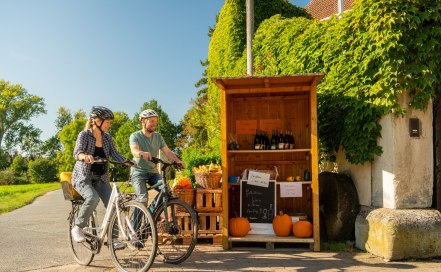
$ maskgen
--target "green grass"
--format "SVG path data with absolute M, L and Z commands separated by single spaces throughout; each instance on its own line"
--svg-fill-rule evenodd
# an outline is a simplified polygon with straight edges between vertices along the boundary
M 31 203 L 35 198 L 44 194 L 50 191 L 56 190 L 61 188 L 61 184 L 57 182 L 55 183 L 37 184 L 15 185 L 10 185 L 0 186 L 0 214 L 2 214 L 24 206 Z

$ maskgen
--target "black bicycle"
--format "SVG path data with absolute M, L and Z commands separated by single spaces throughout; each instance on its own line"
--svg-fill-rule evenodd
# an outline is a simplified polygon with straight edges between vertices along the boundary
M 70 245 L 75 261 L 82 265 L 89 265 L 93 259 L 95 254 L 99 253 L 105 237 L 107 236 L 107 243 L 113 261 L 119 271 L 147 271 L 153 263 L 156 255 L 157 245 L 157 235 L 154 221 L 151 214 L 144 205 L 138 202 L 134 201 L 132 196 L 120 193 L 117 183 L 116 175 L 117 167 L 131 167 L 132 163 L 128 161 L 120 163 L 104 159 L 97 158 L 95 163 L 104 163 L 108 162 L 113 165 L 110 168 L 110 179 L 112 183 L 112 193 L 101 226 L 97 226 L 97 221 L 96 210 L 91 217 L 88 224 L 83 230 L 85 233 L 86 241 L 81 243 L 74 242 L 71 235 L 71 230 L 74 225 L 79 212 L 80 208 L 84 201 L 80 196 L 74 197 L 71 186 L 68 182 L 63 181 L 63 192 L 66 199 L 72 201 L 72 209 L 69 215 L 69 239 Z
M 193 208 L 184 201 L 174 196 L 169 186 L 166 181 L 165 174 L 167 167 L 174 167 L 179 170 L 180 165 L 176 163 L 168 163 L 158 158 L 153 157 L 152 160 L 155 164 L 162 163 L 161 169 L 162 181 L 149 188 L 151 190 L 159 187 L 160 190 L 158 194 L 149 206 L 149 210 L 153 210 L 153 218 L 156 224 L 158 236 L 158 245 L 157 254 L 162 257 L 165 263 L 179 264 L 187 259 L 193 251 L 197 242 L 198 232 L 199 227 L 197 214 Z

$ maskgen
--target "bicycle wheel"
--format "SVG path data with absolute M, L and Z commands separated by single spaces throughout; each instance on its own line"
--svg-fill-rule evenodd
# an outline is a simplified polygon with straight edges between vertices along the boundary
M 109 249 L 111 253 L 112 259 L 117 268 L 122 271 L 147 271 L 153 263 L 156 255 L 157 243 L 157 237 L 156 228 L 151 214 L 145 206 L 135 201 L 129 201 L 124 203 L 120 204 L 120 223 L 116 211 L 114 211 L 111 217 L 107 236 Z
M 90 264 L 93 259 L 95 254 L 88 248 L 86 242 L 80 243 L 73 241 L 71 233 L 71 230 L 75 224 L 75 221 L 78 216 L 79 211 L 81 207 L 82 203 L 72 203 L 72 210 L 69 217 L 69 229 L 68 234 L 70 247 L 72 251 L 74 259 L 78 264 L 86 266 Z M 89 222 L 87 226 L 89 228 L 95 229 L 95 221 L 93 216 L 91 216 Z
M 170 199 L 167 204 L 167 208 L 168 224 L 165 219 L 166 217 L 164 213 L 164 203 L 155 211 L 154 217 L 158 234 L 158 254 L 162 256 L 165 263 L 179 264 L 187 259 L 192 253 L 197 242 L 198 228 L 198 222 L 196 212 L 185 202 L 179 199 Z

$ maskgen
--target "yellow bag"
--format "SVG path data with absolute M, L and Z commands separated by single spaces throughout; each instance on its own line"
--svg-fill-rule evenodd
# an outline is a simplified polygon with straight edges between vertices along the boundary
M 72 172 L 62 172 L 60 175 L 60 181 L 62 185 L 63 194 L 66 201 L 67 200 L 83 200 L 83 199 L 79 193 L 73 188 L 71 181 Z

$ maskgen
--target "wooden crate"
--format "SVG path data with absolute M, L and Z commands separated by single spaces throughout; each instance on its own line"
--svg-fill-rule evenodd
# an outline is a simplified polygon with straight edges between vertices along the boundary
M 178 212 L 176 215 L 177 221 L 179 226 L 181 230 L 181 234 L 185 236 L 190 236 L 192 233 L 192 229 L 190 217 L 191 216 L 187 213 L 183 212 Z M 158 236 L 160 235 L 164 236 L 166 234 L 162 234 L 165 232 L 165 225 L 164 227 L 160 221 L 157 225 L 157 228 Z
M 199 219 L 199 230 L 198 234 L 202 236 L 206 235 L 207 234 L 221 234 L 222 232 L 222 224 L 223 220 L 221 211 L 220 213 L 198 213 Z
M 222 189 L 197 189 L 196 192 L 196 207 L 195 209 L 199 212 L 221 212 L 222 210 Z

